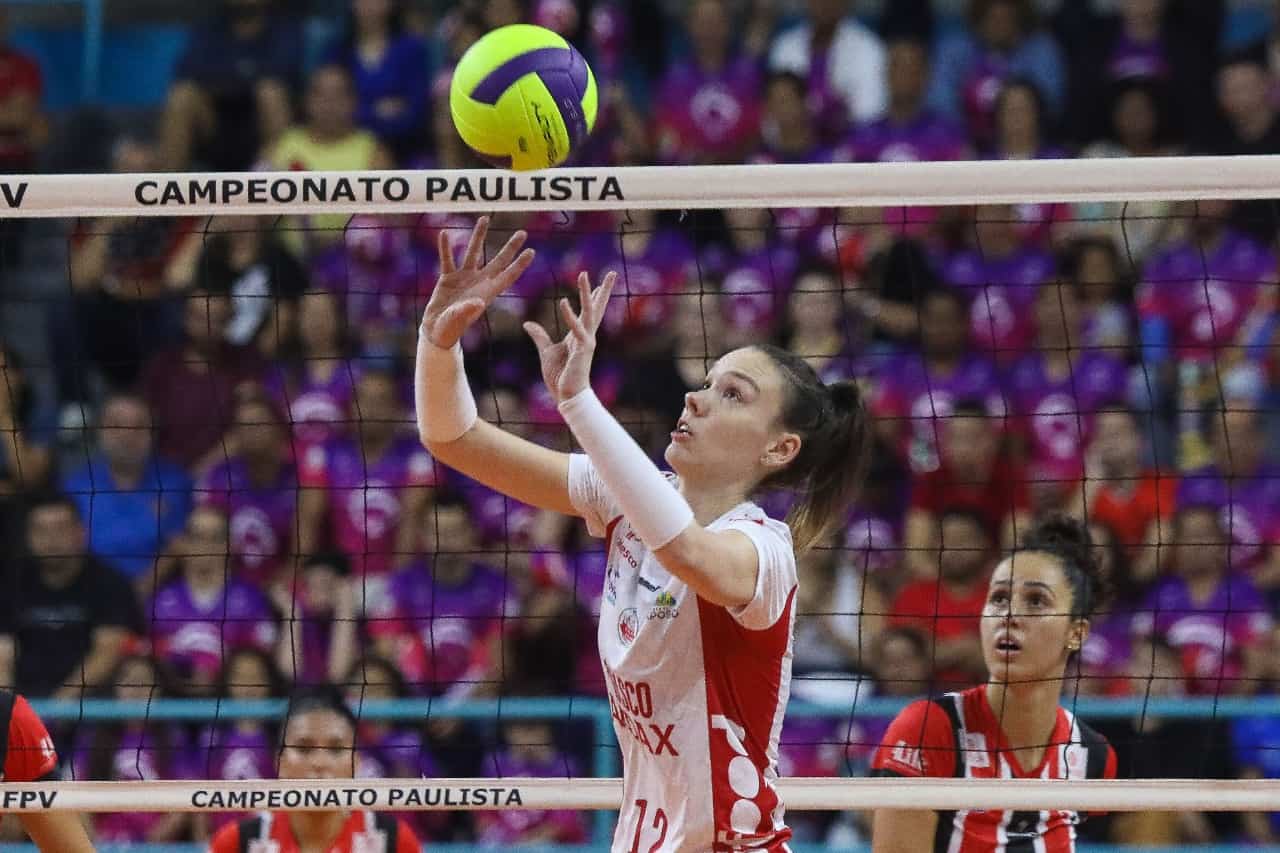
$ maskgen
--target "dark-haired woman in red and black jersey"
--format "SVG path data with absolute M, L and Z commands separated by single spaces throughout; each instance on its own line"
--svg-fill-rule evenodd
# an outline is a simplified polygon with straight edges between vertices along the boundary
M 41 720 L 23 697 L 8 690 L 0 689 L 0 728 L 6 735 L 0 742 L 0 782 L 25 783 L 51 780 L 58 761 L 52 740 Z M 77 814 L 69 812 L 28 812 L 20 815 L 20 823 L 42 853 L 93 853 L 94 849 Z
M 997 567 L 990 581 L 981 628 L 983 655 L 990 674 L 988 684 L 909 705 L 891 724 L 873 761 L 873 773 L 880 776 L 1057 779 L 1114 778 L 1116 755 L 1105 739 L 1059 705 L 1068 659 L 1081 649 L 1104 585 L 1087 527 L 1073 519 L 1055 518 L 1038 524 L 1024 539 L 1018 550 Z M 1069 853 L 1074 850 L 1079 814 L 1064 810 L 1034 812 L 986 810 L 944 812 L 880 810 L 874 816 L 873 853 Z

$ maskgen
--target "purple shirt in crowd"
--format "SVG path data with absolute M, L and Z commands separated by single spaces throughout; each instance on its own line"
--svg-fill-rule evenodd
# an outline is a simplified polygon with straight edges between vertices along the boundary
M 1217 247 L 1210 250 L 1196 242 L 1184 242 L 1170 247 L 1147 264 L 1137 296 L 1138 314 L 1145 319 L 1158 319 L 1167 324 L 1175 353 L 1181 358 L 1208 359 L 1222 346 L 1233 342 L 1258 299 L 1261 282 L 1276 282 L 1277 257 L 1274 253 L 1242 234 L 1226 231 Z
M 195 490 L 198 503 L 218 508 L 228 516 L 231 552 L 234 559 L 233 567 L 242 578 L 263 588 L 281 568 L 284 557 L 289 553 L 296 519 L 298 480 L 296 468 L 291 462 L 282 465 L 274 482 L 266 486 L 255 486 L 244 458 L 233 457 L 211 469 Z
M 969 154 L 969 145 L 962 129 L 943 117 L 927 110 L 923 110 L 910 121 L 899 123 L 888 117 L 875 122 L 859 126 L 839 149 L 838 159 L 862 162 L 927 162 L 965 159 Z
M 1128 372 L 1122 361 L 1097 351 L 1073 355 L 1072 370 L 1064 377 L 1049 376 L 1044 355 L 1038 352 L 1031 353 L 1018 360 L 1008 372 L 1006 383 L 1011 414 L 1026 443 L 1029 475 L 1039 479 L 1076 479 L 1083 473 L 1083 459 L 1091 434 L 1094 414 L 1102 405 L 1124 400 L 1127 394 Z
M 571 810 L 509 810 L 475 813 L 477 840 L 483 844 L 519 844 L 535 831 L 541 834 L 549 825 L 555 827 L 554 838 L 539 840 L 557 843 L 581 843 L 587 839 L 587 818 L 585 813 Z M 544 761 L 521 760 L 507 751 L 487 754 L 482 763 L 482 774 L 498 778 L 526 777 L 533 778 L 565 778 L 581 775 L 577 763 L 571 756 L 559 753 Z
M 345 241 L 322 252 L 312 260 L 312 287 L 340 295 L 344 299 L 346 321 L 354 328 L 375 327 L 398 328 L 415 323 L 417 309 L 424 304 L 422 295 L 435 279 L 437 262 L 433 254 L 416 249 L 407 228 L 386 227 L 386 223 L 369 221 L 361 223 L 358 216 L 345 230 Z
M 721 282 L 721 311 L 728 325 L 741 331 L 768 336 L 784 316 L 786 303 L 799 262 L 799 256 L 792 247 L 772 244 L 758 250 L 729 258 Z
M 1171 70 L 1162 41 L 1158 39 L 1150 42 L 1138 42 L 1122 32 L 1117 39 L 1106 64 L 1107 75 L 1114 80 L 1155 79 L 1167 77 Z
M 717 72 L 706 72 L 693 58 L 679 61 L 669 67 L 658 88 L 656 121 L 659 156 L 664 163 L 685 164 L 704 162 L 729 162 L 731 158 L 739 158 L 758 138 L 763 107 L 760 96 L 763 80 L 763 70 L 759 62 L 748 57 L 740 56 L 729 61 Z
M 115 781 L 130 782 L 193 778 L 189 746 L 178 728 L 168 729 L 166 738 L 160 738 L 150 729 L 128 727 L 122 732 L 111 756 L 109 777 L 97 781 Z M 96 813 L 93 818 L 94 840 L 107 843 L 137 843 L 149 840 L 149 834 L 166 816 L 162 813 L 150 812 Z M 91 726 L 85 737 L 78 739 L 72 758 L 72 776 L 78 780 L 91 780 L 93 764 L 98 763 L 95 754 L 95 734 Z
M 213 683 L 227 654 L 239 648 L 251 647 L 270 652 L 275 640 L 277 631 L 274 613 L 262 593 L 256 587 L 233 577 L 210 599 L 197 602 L 184 578 L 179 578 L 158 590 L 148 610 L 155 655 L 180 673 L 187 673 L 208 683 Z
M 308 449 L 300 473 L 300 481 L 304 487 L 325 489 L 329 504 L 329 521 L 333 543 L 349 557 L 356 573 L 386 573 L 395 561 L 395 542 L 403 508 L 401 493 L 405 488 L 433 486 L 437 483 L 433 460 L 415 436 L 403 435 L 394 440 L 379 459 L 366 458 L 363 448 L 356 440 L 341 437 Z
M 348 362 L 343 362 L 326 378 L 322 379 L 311 373 L 306 365 L 297 367 L 278 365 L 269 371 L 265 384 L 267 390 L 286 410 L 299 451 L 311 446 L 320 444 L 346 431 L 353 399 L 357 369 Z
M 403 637 L 410 642 L 401 644 L 406 651 L 398 662 L 407 682 L 425 684 L 429 693 L 443 693 L 466 675 L 475 657 L 478 645 L 500 625 L 510 593 L 506 577 L 488 566 L 472 563 L 469 577 L 456 585 L 447 585 L 435 579 L 435 573 L 423 564 L 409 567 L 392 576 L 387 600 L 379 603 L 377 612 L 371 614 L 369 630 L 373 636 Z
M 1138 636 L 1152 635 L 1164 638 L 1180 655 L 1191 692 L 1215 695 L 1224 691 L 1231 692 L 1233 679 L 1239 678 L 1243 672 L 1242 649 L 1266 643 L 1273 624 L 1267 602 L 1251 581 L 1240 575 L 1226 575 L 1205 602 L 1193 602 L 1187 582 L 1182 577 L 1168 576 L 1161 580 L 1137 609 L 1132 623 L 1134 632 Z
M 1054 275 L 1055 265 L 1052 256 L 1038 250 L 1023 248 L 1006 257 L 996 257 L 979 250 L 968 250 L 951 257 L 945 264 L 944 279 L 965 293 L 970 301 L 970 338 L 975 347 L 1002 361 L 1008 361 L 1025 352 L 1034 338 L 1035 328 L 1032 309 L 1038 287 Z
M 200 769 L 199 777 L 230 781 L 275 778 L 275 743 L 266 728 L 261 726 L 248 730 L 232 725 L 205 728 L 199 735 Z M 224 825 L 243 819 L 248 814 L 241 812 L 217 812 L 209 815 L 210 830 L 215 833 Z
M 1251 476 L 1228 479 L 1217 466 L 1208 466 L 1183 474 L 1179 482 L 1177 507 L 1210 507 L 1217 510 L 1224 528 L 1230 532 L 1232 541 L 1231 564 L 1234 570 L 1255 568 L 1265 557 L 1267 549 L 1280 531 L 1277 526 L 1280 522 L 1280 465 L 1264 463 Z

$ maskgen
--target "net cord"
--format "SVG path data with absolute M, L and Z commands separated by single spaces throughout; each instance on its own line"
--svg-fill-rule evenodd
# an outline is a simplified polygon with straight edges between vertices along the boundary
M 459 779 L 307 781 L 295 780 L 106 782 L 54 782 L 0 785 L 0 812 L 160 812 L 177 811 L 381 809 L 403 811 L 523 809 L 613 810 L 621 806 L 621 779 L 508 779 Z M 789 810 L 850 810 L 887 809 L 934 810 L 991 809 L 1024 811 L 1063 810 L 1095 812 L 1184 811 L 1240 812 L 1273 810 L 1280 801 L 1280 780 L 1041 780 L 788 778 L 778 781 L 781 794 Z
M 211 215 L 237 214 L 399 213 L 792 207 L 860 208 L 901 205 L 966 205 L 985 203 L 1148 201 L 1280 198 L 1280 155 L 1224 157 L 1110 158 L 1062 160 L 598 168 L 519 173 L 490 170 L 33 175 L 0 175 L 0 218 Z

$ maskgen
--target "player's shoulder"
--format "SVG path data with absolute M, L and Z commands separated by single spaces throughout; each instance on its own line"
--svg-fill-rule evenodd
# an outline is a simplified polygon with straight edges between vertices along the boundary
M 254 817 L 237 822 L 233 822 L 225 825 L 216 832 L 210 842 L 209 847 L 210 853 L 239 853 L 241 846 L 241 837 L 253 837 L 251 832 L 241 832 L 246 823 L 256 825 L 260 823 L 261 818 Z

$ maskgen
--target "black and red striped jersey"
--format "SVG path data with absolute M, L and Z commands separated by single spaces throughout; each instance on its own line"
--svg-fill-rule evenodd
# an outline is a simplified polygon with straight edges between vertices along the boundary
M 52 739 L 44 725 L 24 697 L 8 690 L 0 689 L 0 729 L 6 733 L 6 737 L 0 741 L 0 780 L 12 782 L 35 782 L 49 779 L 57 766 L 57 756 Z
M 1038 766 L 1024 769 L 1006 740 L 997 717 L 988 701 L 985 687 L 981 686 L 931 700 L 917 701 L 903 710 L 885 733 L 872 764 L 873 776 L 1056 779 L 1115 778 L 1116 754 L 1104 738 L 1066 709 L 1059 708 L 1056 724 Z M 934 843 L 935 853 L 1073 853 L 1080 816 L 1074 811 L 1059 810 L 1036 812 L 985 810 L 939 811 Z

